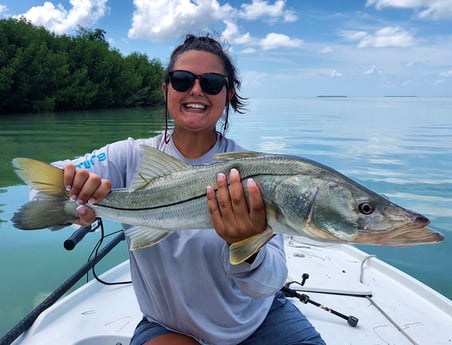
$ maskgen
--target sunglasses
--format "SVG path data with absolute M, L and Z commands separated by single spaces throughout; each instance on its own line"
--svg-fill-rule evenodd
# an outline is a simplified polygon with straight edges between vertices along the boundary
M 215 73 L 207 73 L 199 75 L 196 75 L 191 72 L 183 70 L 175 70 L 170 72 L 169 73 L 169 80 L 172 86 L 176 91 L 180 92 L 184 92 L 188 90 L 193 87 L 196 79 L 199 79 L 200 85 L 202 90 L 206 93 L 211 95 L 215 95 L 219 93 L 222 89 L 224 85 L 228 86 L 228 81 L 227 77 L 221 74 Z

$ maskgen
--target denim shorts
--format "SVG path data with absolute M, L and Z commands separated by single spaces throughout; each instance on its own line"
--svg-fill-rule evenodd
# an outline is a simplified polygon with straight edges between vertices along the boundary
M 249 338 L 237 345 L 273 345 L 276 343 L 279 345 L 326 345 L 320 335 L 302 313 L 289 301 L 285 297 L 282 292 L 278 292 L 275 296 L 273 303 L 265 320 L 253 334 Z M 150 322 L 145 317 L 137 326 L 134 334 L 129 345 L 142 345 L 146 342 L 161 335 L 167 334 L 172 332 L 159 324 L 154 322 Z

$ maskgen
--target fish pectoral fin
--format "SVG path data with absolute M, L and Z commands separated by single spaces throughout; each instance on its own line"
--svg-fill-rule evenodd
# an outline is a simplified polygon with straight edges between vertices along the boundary
M 135 226 L 126 230 L 127 235 L 130 239 L 130 248 L 132 251 L 138 249 L 149 247 L 159 242 L 171 234 L 173 232 L 162 229 L 156 229 L 151 227 L 143 226 Z
M 263 232 L 255 235 L 248 238 L 231 244 L 230 249 L 230 262 L 233 266 L 239 264 L 243 262 L 259 251 L 266 243 L 270 241 L 275 234 L 272 229 L 269 227 Z
M 190 168 L 190 165 L 159 150 L 147 145 L 141 145 L 142 158 L 132 179 L 130 186 L 130 191 L 145 188 L 152 179 L 162 176 L 168 175 L 177 171 L 185 170 Z
M 252 151 L 247 151 L 245 152 L 230 152 L 214 154 L 213 157 L 219 161 L 225 161 L 237 159 L 249 158 L 258 157 L 266 154 L 264 153 Z

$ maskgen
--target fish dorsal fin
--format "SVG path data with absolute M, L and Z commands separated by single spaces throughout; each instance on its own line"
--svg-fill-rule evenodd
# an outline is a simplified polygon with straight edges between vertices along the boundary
M 213 157 L 219 161 L 225 161 L 237 159 L 250 158 L 258 157 L 266 154 L 264 154 L 264 153 L 252 151 L 247 151 L 245 152 L 230 152 L 214 154 Z
M 180 160 L 152 147 L 145 145 L 141 145 L 142 156 L 136 172 L 131 182 L 130 189 L 132 191 L 143 188 L 153 179 L 159 177 L 171 174 L 177 171 L 185 170 L 190 168 L 190 166 Z

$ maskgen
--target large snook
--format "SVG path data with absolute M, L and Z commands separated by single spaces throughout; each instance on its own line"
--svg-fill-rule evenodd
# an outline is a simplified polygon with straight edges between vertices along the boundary
M 99 202 L 90 206 L 98 216 L 135 226 L 127 230 L 132 250 L 151 246 L 177 230 L 212 228 L 207 206 L 206 185 L 215 185 L 218 172 L 228 174 L 233 167 L 239 170 L 243 181 L 252 178 L 258 183 L 264 198 L 268 225 L 272 230 L 235 244 L 231 248 L 231 263 L 240 263 L 258 250 L 276 233 L 304 236 L 317 241 L 406 246 L 439 242 L 444 239 L 443 235 L 424 227 L 430 222 L 426 217 L 398 206 L 381 196 L 332 169 L 313 161 L 292 156 L 249 152 L 218 154 L 218 162 L 210 165 L 190 166 L 153 148 L 142 146 L 142 160 L 129 188 L 113 190 L 110 194 Z M 73 222 L 78 218 L 75 202 L 70 200 L 63 184 L 63 170 L 41 162 L 25 158 L 17 158 L 12 161 L 17 174 L 26 183 L 44 194 L 39 200 L 28 202 L 12 218 L 15 228 L 27 230 L 40 229 Z

